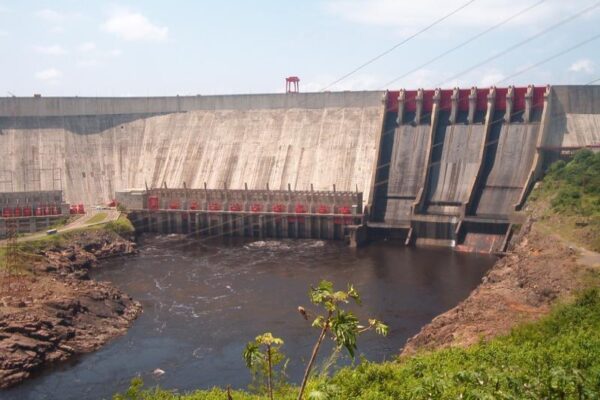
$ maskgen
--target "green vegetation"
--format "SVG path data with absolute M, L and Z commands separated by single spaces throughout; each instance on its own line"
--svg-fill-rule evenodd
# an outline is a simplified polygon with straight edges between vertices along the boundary
M 580 295 L 573 304 L 557 306 L 552 313 L 540 321 L 514 329 L 510 335 L 479 344 L 467 349 L 445 349 L 391 362 L 379 363 L 362 362 L 356 368 L 344 368 L 329 378 L 318 378 L 309 382 L 307 392 L 312 394 L 307 399 L 353 399 L 376 400 L 421 399 L 600 399 L 600 292 L 596 289 L 590 289 Z M 226 392 L 220 389 L 201 391 L 181 395 L 159 389 L 142 390 L 141 381 L 137 378 L 128 393 L 114 396 L 118 400 L 165 400 L 169 399 L 190 400 L 227 400 Z M 234 400 L 266 399 L 268 397 L 236 391 L 231 394 Z M 297 390 L 288 387 L 277 394 L 276 399 L 288 400 L 295 399 Z
M 243 353 L 243 357 L 247 367 L 251 370 L 253 377 L 253 382 L 256 391 L 264 391 L 264 382 L 266 379 L 266 389 L 270 399 L 273 400 L 273 395 L 274 387 L 279 387 L 285 383 L 285 371 L 288 361 L 280 350 L 281 347 L 284 343 L 282 339 L 275 337 L 269 332 L 256 337 L 254 341 L 249 342 L 246 346 Z M 265 349 L 261 352 L 261 347 Z M 278 367 L 283 364 L 278 371 Z
M 324 310 L 325 314 L 308 311 L 302 307 L 297 308 L 305 319 L 313 318 L 312 327 L 320 329 L 320 334 L 314 346 L 302 380 L 297 400 L 302 400 L 307 383 L 322 342 L 328 334 L 335 343 L 338 349 L 345 348 L 353 359 L 357 348 L 357 337 L 365 331 L 373 329 L 380 335 L 386 336 L 388 332 L 388 326 L 375 319 L 370 319 L 367 327 L 360 326 L 358 318 L 351 312 L 345 311 L 342 306 L 352 300 L 360 306 L 361 302 L 359 294 L 352 285 L 348 285 L 347 291 L 334 291 L 333 283 L 323 280 L 316 288 L 311 287 L 309 294 L 310 301 Z
M 133 226 L 126 216 L 121 215 L 117 220 L 102 224 L 74 229 L 63 232 L 59 232 L 53 235 L 47 235 L 41 236 L 27 240 L 19 240 L 16 252 L 16 268 L 25 273 L 29 273 L 29 267 L 33 262 L 42 260 L 41 252 L 54 247 L 65 247 L 72 241 L 77 239 L 77 237 L 88 232 L 106 232 L 112 235 L 118 235 L 124 237 L 130 237 L 135 231 Z M 3 266 L 6 253 L 6 246 L 0 246 L 0 269 Z
M 549 228 L 567 239 L 596 251 L 600 251 L 600 153 L 594 153 L 589 150 L 582 150 L 577 153 L 570 162 L 558 161 L 550 167 L 544 180 L 532 194 L 530 200 L 541 213 L 540 217 L 543 223 Z
M 551 195 L 551 206 L 553 211 L 567 215 L 590 216 L 600 216 L 600 153 L 594 153 L 589 150 L 581 150 L 570 162 L 558 161 L 550 167 L 538 194 Z
M 108 214 L 105 212 L 99 212 L 86 221 L 87 224 L 94 224 L 99 223 L 105 220 Z
M 114 221 L 109 222 L 104 225 L 104 229 L 111 231 L 121 236 L 126 237 L 130 236 L 135 233 L 135 229 L 133 225 L 129 219 L 124 215 L 120 215 L 118 219 Z

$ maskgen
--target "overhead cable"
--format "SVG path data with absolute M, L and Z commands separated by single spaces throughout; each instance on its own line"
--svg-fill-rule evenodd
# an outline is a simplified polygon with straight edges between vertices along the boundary
M 444 52 L 424 63 L 391 80 L 382 86 L 382 89 L 388 88 L 392 84 L 433 63 L 453 52 L 469 44 L 479 38 L 489 33 L 516 18 L 546 2 L 546 0 L 541 0 L 512 15 L 496 24 L 473 36 L 461 43 Z
M 413 34 L 386 50 L 379 54 L 332 82 L 320 91 L 325 91 L 359 71 L 388 54 L 407 43 L 418 36 L 467 7 L 477 0 L 469 0 L 456 9 L 440 18 Z
M 547 28 L 521 41 L 514 44 L 502 51 L 470 67 L 435 85 L 437 88 L 448 82 L 450 82 L 461 76 L 478 68 L 514 50 L 532 41 L 569 22 L 599 7 L 600 5 L 600 1 L 599 1 L 588 7 L 587 7 L 575 14 L 563 19 Z

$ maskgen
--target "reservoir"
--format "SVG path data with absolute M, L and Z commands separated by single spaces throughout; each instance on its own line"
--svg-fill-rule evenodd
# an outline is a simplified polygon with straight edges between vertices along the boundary
M 241 356 L 244 345 L 260 333 L 271 332 L 285 341 L 282 351 L 290 358 L 287 372 L 291 382 L 298 382 L 318 332 L 297 313 L 300 305 L 314 310 L 307 297 L 309 287 L 324 279 L 332 281 L 336 288 L 344 289 L 348 283 L 353 283 L 362 296 L 363 307 L 351 307 L 364 323 L 371 316 L 385 321 L 390 327 L 389 337 L 383 338 L 369 332 L 359 338 L 357 351 L 369 360 L 378 361 L 393 359 L 407 340 L 437 315 L 455 306 L 470 293 L 495 261 L 495 257 L 460 253 L 444 248 L 409 248 L 393 242 L 379 242 L 360 249 L 349 248 L 339 243 L 311 240 L 270 240 L 260 241 L 238 238 L 223 240 L 191 239 L 176 235 L 144 235 L 139 240 L 139 255 L 103 261 L 91 274 L 93 279 L 109 281 L 143 304 L 144 311 L 126 334 L 113 340 L 97 351 L 51 367 L 13 389 L 1 393 L 2 399 L 110 399 L 115 392 L 125 390 L 134 376 L 142 376 L 147 386 L 159 384 L 165 389 L 176 388 L 181 391 L 230 385 L 235 388 L 244 388 L 252 381 Z M 321 361 L 331 355 L 331 346 L 322 348 Z M 151 373 L 158 367 L 166 373 L 157 378 Z M 342 356 L 337 365 L 346 365 L 352 361 Z

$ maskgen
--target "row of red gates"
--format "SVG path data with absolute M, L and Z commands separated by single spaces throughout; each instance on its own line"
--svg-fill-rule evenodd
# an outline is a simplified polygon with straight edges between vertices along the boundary
M 316 212 L 323 215 L 332 214 L 352 215 L 352 211 L 351 207 L 346 205 L 338 207 L 332 207 L 328 205 L 322 204 L 316 207 Z M 208 211 L 216 212 L 221 211 L 240 212 L 244 211 L 243 204 L 237 202 L 229 203 L 226 211 L 224 204 L 217 202 L 210 202 L 207 206 Z M 264 204 L 258 203 L 254 203 L 250 205 L 250 212 L 257 213 L 264 212 L 283 213 L 287 213 L 287 207 L 283 204 L 279 203 L 272 205 L 270 210 L 265 209 Z M 148 208 L 152 211 L 158 211 L 160 207 L 159 197 L 151 195 L 148 199 Z M 293 213 L 298 214 L 305 214 L 309 212 L 308 206 L 302 204 L 295 204 Z M 352 224 L 352 217 L 337 217 L 333 219 L 335 224 Z M 183 210 L 180 202 L 174 200 L 169 203 L 168 209 L 173 210 Z M 288 222 L 304 222 L 304 217 L 292 216 L 288 216 Z M 191 202 L 189 206 L 188 210 L 193 211 L 197 211 L 201 209 L 197 202 Z
M 19 207 L 3 207 L 1 215 L 4 218 L 32 217 L 30 216 L 54 216 L 61 215 L 62 213 L 61 207 L 57 205 L 46 205 L 34 207 L 29 206 Z M 84 204 L 70 205 L 70 214 L 85 214 Z
M 317 214 L 342 214 L 347 215 L 351 214 L 351 208 L 348 206 L 343 206 L 337 207 L 337 210 L 327 205 L 319 205 L 317 208 Z M 155 211 L 159 210 L 159 202 L 158 197 L 152 196 L 148 198 L 148 209 Z M 224 207 L 222 203 L 214 202 L 208 203 L 208 211 L 224 211 Z M 235 202 L 233 203 L 229 203 L 227 211 L 238 212 L 243 211 L 243 204 Z M 270 212 L 281 213 L 286 212 L 286 206 L 283 204 L 274 204 L 271 208 Z M 250 206 L 250 212 L 261 212 L 266 211 L 263 204 L 259 203 L 255 203 Z M 294 213 L 299 214 L 303 214 L 308 212 L 308 208 L 303 204 L 296 204 L 294 208 Z M 182 210 L 181 204 L 177 201 L 170 201 L 168 208 L 172 210 Z M 196 202 L 191 202 L 188 209 L 193 211 L 200 210 L 199 204 Z

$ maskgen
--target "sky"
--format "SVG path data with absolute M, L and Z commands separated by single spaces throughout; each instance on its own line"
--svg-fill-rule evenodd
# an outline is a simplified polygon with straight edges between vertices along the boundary
M 475 0 L 459 11 L 422 33 L 423 29 L 465 4 L 468 0 L 253 0 L 94 1 L 90 0 L 0 0 L 0 96 L 32 96 L 35 92 L 47 96 L 145 96 L 284 92 L 286 76 L 299 76 L 301 91 L 407 89 L 415 88 L 565 84 L 584 84 L 600 78 L 600 2 L 596 0 Z M 395 46 L 391 51 L 337 83 L 330 84 Z M 488 30 L 464 46 L 427 65 L 430 60 Z M 551 27 L 587 8 L 591 10 L 556 27 Z

